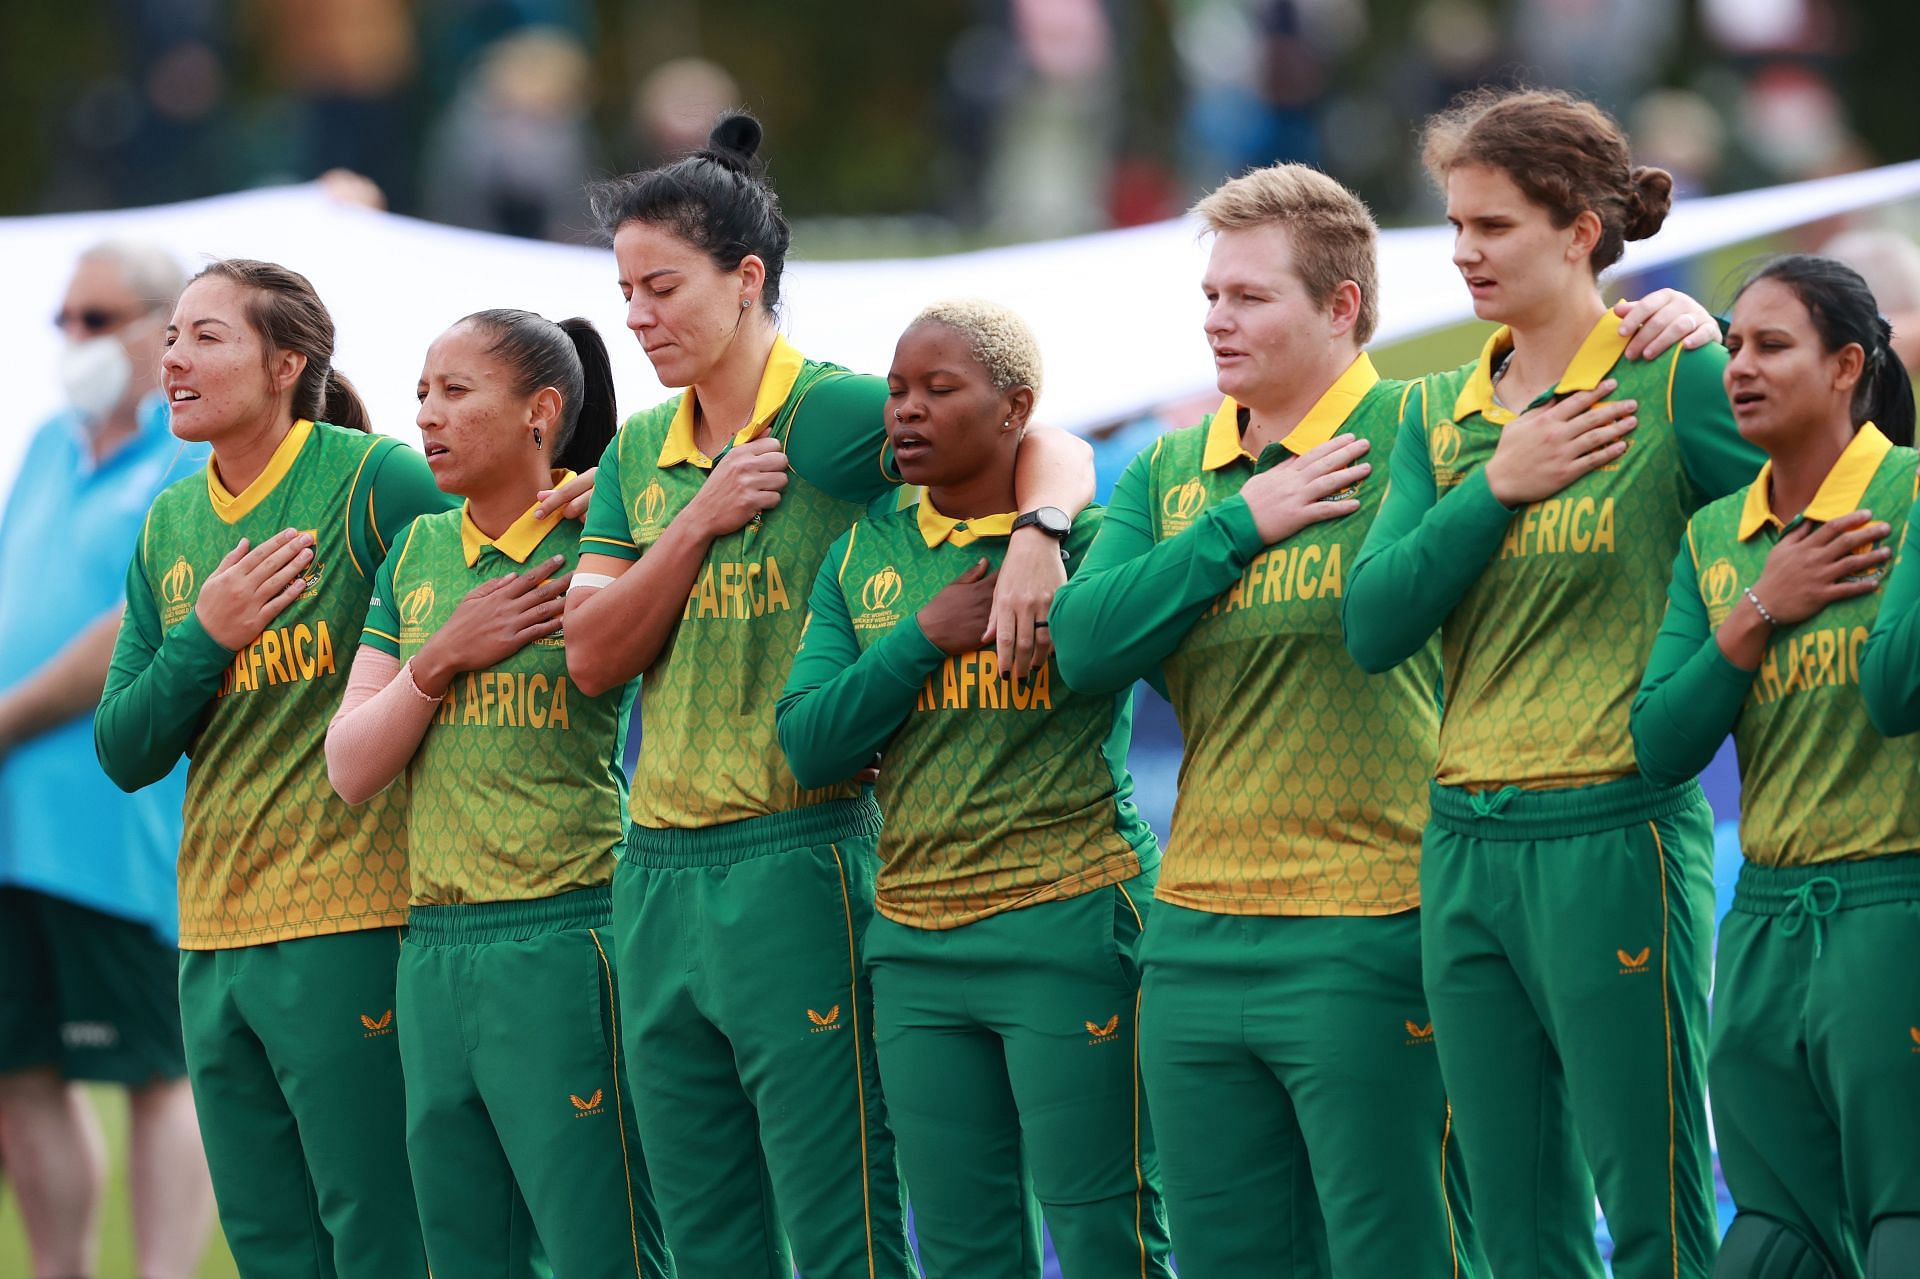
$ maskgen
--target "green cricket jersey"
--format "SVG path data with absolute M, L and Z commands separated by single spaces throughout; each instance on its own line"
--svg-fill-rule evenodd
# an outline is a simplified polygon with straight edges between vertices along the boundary
M 588 698 L 569 682 L 563 636 L 538 639 L 494 667 L 456 677 L 407 769 L 411 904 L 418 906 L 538 899 L 609 882 L 623 832 L 626 785 L 622 764 L 632 683 Z M 575 563 L 580 526 L 557 513 L 543 520 L 531 508 L 495 540 L 481 532 L 464 509 L 419 517 L 379 570 L 362 642 L 405 661 L 416 655 L 473 588 L 558 554 Z M 556 487 L 573 476 L 555 476 Z
M 1799 866 L 1920 850 L 1920 739 L 1888 740 L 1870 725 L 1862 692 L 1862 658 L 1885 594 L 1879 591 L 1829 604 L 1804 622 L 1774 628 L 1757 671 L 1743 671 L 1725 659 L 1713 635 L 1758 577 L 1780 536 L 1802 520 L 1820 523 L 1865 507 L 1891 526 L 1894 540 L 1903 538 L 1914 489 L 1916 451 L 1894 447 L 1872 423 L 1862 426 L 1801 516 L 1783 524 L 1768 507 L 1769 462 L 1750 486 L 1711 503 L 1692 517 L 1674 564 L 1668 609 L 1634 708 L 1633 732 L 1642 771 L 1655 782 L 1678 783 L 1699 773 L 1731 729 L 1742 769 L 1741 846 L 1747 860 L 1766 867 Z
M 1529 408 L 1616 378 L 1618 398 L 1638 400 L 1638 426 L 1623 457 L 1520 511 L 1505 508 L 1489 491 L 1484 470 L 1512 413 L 1494 401 L 1490 372 L 1512 345 L 1508 329 L 1496 330 L 1479 359 L 1450 374 L 1426 377 L 1407 401 L 1391 469 L 1391 488 L 1355 565 L 1345 612 L 1347 648 L 1367 670 L 1386 670 L 1440 631 L 1445 694 L 1436 777 L 1442 784 L 1480 789 L 1513 785 L 1529 789 L 1585 785 L 1628 776 L 1636 770 L 1627 719 L 1647 649 L 1660 622 L 1670 554 L 1692 510 L 1749 482 L 1763 458 L 1736 433 L 1720 376 L 1727 357 L 1723 346 L 1676 352 L 1655 362 L 1626 361 L 1617 318 L 1608 312 L 1596 324 L 1557 385 Z
M 1153 678 L 1171 698 L 1185 739 L 1175 815 L 1156 896 L 1177 905 L 1211 913 L 1257 915 L 1384 915 L 1418 906 L 1418 852 L 1438 727 L 1438 658 L 1431 643 L 1385 676 L 1368 678 L 1341 650 L 1340 613 L 1355 555 L 1382 501 L 1398 416 L 1410 384 L 1383 381 L 1363 353 L 1286 438 L 1252 458 L 1242 446 L 1243 412 L 1230 397 L 1201 425 L 1164 435 L 1130 464 L 1116 489 L 1087 564 L 1058 594 L 1049 615 L 1063 673 L 1076 688 L 1122 690 L 1138 677 Z M 1361 508 L 1349 516 L 1314 524 L 1268 547 L 1238 491 L 1255 474 L 1306 452 L 1344 430 L 1370 441 L 1373 471 L 1353 493 Z
M 773 710 L 804 623 L 805 594 L 830 546 L 873 500 L 891 492 L 895 482 L 883 470 L 885 381 L 804 358 L 782 338 L 775 340 L 751 420 L 733 440 L 734 445 L 769 433 L 782 441 L 793 476 L 778 505 L 763 518 L 713 542 L 671 640 L 641 682 L 643 740 L 631 795 L 631 818 L 642 827 L 686 829 L 772 814 L 859 793 L 852 783 L 806 789 L 795 780 L 777 743 Z M 706 481 L 713 465 L 695 443 L 693 390 L 629 419 L 603 455 L 580 551 L 637 560 Z
M 1881 733 L 1898 737 L 1920 730 L 1920 558 L 1905 555 L 1906 531 L 1904 526 L 1894 544 L 1900 549 L 1882 584 L 1880 605 L 1862 657 L 1860 678 L 1870 720 Z M 1913 494 L 1920 502 L 1920 473 L 1916 474 Z
M 182 948 L 215 950 L 403 923 L 408 882 L 404 790 L 398 788 L 355 810 L 331 790 L 324 755 L 324 733 L 340 698 L 377 570 L 395 533 L 415 516 L 447 505 L 422 457 L 395 439 L 304 421 L 295 423 L 261 475 L 239 495 L 227 492 L 211 464 L 156 497 L 129 569 L 126 610 L 96 721 L 96 745 L 104 768 L 130 790 L 162 777 L 184 751 L 190 758 L 179 869 Z M 242 536 L 257 546 L 289 526 L 309 531 L 316 538 L 305 591 L 245 649 L 231 653 L 208 636 L 193 611 L 201 588 Z
M 1002 677 L 992 648 L 950 657 L 925 638 L 915 615 L 947 584 L 983 558 L 998 568 L 1012 530 L 1013 513 L 962 520 L 947 519 L 923 496 L 916 508 L 861 519 L 834 545 L 812 588 L 804 637 L 777 708 L 779 738 L 798 777 L 821 786 L 842 780 L 884 752 L 876 793 L 884 814 L 875 907 L 895 922 L 931 929 L 953 928 L 1024 906 L 1072 897 L 1134 877 L 1157 862 L 1155 838 L 1134 807 L 1125 760 L 1131 728 L 1131 691 L 1079 695 L 1059 680 L 1051 658 L 1021 684 Z M 1081 514 L 1065 544 L 1072 572 L 1100 526 L 1096 507 Z

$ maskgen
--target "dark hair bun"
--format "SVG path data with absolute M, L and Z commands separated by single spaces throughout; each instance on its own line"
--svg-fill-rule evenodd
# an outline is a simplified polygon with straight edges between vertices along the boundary
M 1637 166 L 1631 172 L 1630 179 L 1632 187 L 1624 228 L 1624 239 L 1631 241 L 1647 239 L 1658 232 L 1671 209 L 1673 182 L 1671 174 L 1664 169 L 1648 166 Z
M 742 112 L 732 112 L 722 116 L 710 132 L 707 152 L 728 167 L 744 172 L 750 171 L 763 137 L 763 130 L 759 121 L 749 114 Z

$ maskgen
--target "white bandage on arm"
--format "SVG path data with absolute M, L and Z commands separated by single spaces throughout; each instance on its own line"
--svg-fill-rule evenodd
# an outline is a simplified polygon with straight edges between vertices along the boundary
M 593 573 L 574 573 L 568 587 L 568 594 L 585 589 L 601 589 L 612 584 L 616 578 L 610 575 Z

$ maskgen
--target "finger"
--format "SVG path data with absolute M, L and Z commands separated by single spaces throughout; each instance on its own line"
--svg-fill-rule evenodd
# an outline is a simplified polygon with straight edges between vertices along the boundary
M 1615 462 L 1626 453 L 1629 444 L 1624 440 L 1616 440 L 1575 456 L 1574 463 L 1580 475 L 1588 473 Z
M 536 508 L 538 517 L 543 519 L 564 508 L 568 508 L 578 500 L 584 498 L 589 499 L 594 486 L 594 469 L 577 476 L 556 488 L 540 492 Z
M 1836 578 L 1850 578 L 1867 573 L 1880 567 L 1891 556 L 1891 551 L 1885 547 L 1874 550 L 1847 556 L 1835 561 L 1830 570 Z
M 1637 428 L 1637 417 L 1630 417 L 1616 421 L 1601 424 L 1582 431 L 1573 437 L 1571 443 L 1577 456 L 1584 455 L 1623 440 Z
M 989 559 L 982 557 L 952 580 L 956 584 L 967 584 L 981 581 L 987 572 L 989 565 Z
M 786 487 L 789 481 L 788 473 L 781 470 L 744 472 L 738 477 L 739 482 L 747 492 L 771 492 L 778 493 Z
M 260 548 L 254 562 L 244 568 L 248 576 L 258 582 L 278 575 L 296 562 L 303 566 L 313 558 L 313 538 L 301 531 L 290 537 L 283 533 Z
M 555 554 L 524 570 L 519 576 L 531 579 L 537 583 L 546 582 L 554 574 L 564 568 L 566 561 L 564 556 Z
M 1623 336 L 1631 337 L 1639 332 L 1674 295 L 1673 289 L 1655 289 L 1640 299 L 1621 299 L 1612 306 L 1613 313 L 1621 318 L 1618 331 Z
M 1312 500 L 1318 501 L 1359 483 L 1371 472 L 1370 464 L 1360 463 L 1315 479 L 1306 486 L 1306 494 Z
M 1841 580 L 1822 588 L 1822 595 L 1829 601 L 1851 598 L 1870 593 L 1879 586 L 1883 575 L 1875 573 L 1862 577 L 1852 577 Z
M 1317 501 L 1308 504 L 1302 515 L 1304 522 L 1308 524 L 1321 522 L 1351 514 L 1359 509 L 1360 503 L 1355 499 L 1342 499 Z
M 1024 682 L 1032 671 L 1035 647 L 1035 623 L 1038 619 L 1025 610 L 1016 611 L 1011 670 L 1006 665 L 1001 666 L 1002 673 L 1016 682 Z
M 1601 427 L 1608 426 L 1630 418 L 1637 418 L 1637 401 L 1629 399 L 1597 404 L 1570 419 L 1567 424 L 1571 431 L 1575 434 Z
M 1303 457 L 1300 463 L 1303 473 L 1309 475 L 1324 474 L 1353 467 L 1370 451 L 1370 442 L 1364 439 L 1358 439 L 1319 458 Z
M 1884 538 L 1890 533 L 1890 526 L 1880 522 L 1874 522 L 1852 530 L 1845 532 L 1835 539 L 1836 547 L 1844 553 L 1852 553 Z
M 1617 379 L 1607 378 L 1590 390 L 1576 392 L 1555 403 L 1549 411 L 1554 416 L 1570 421 L 1603 402 L 1618 386 Z
M 286 608 L 299 598 L 305 588 L 305 582 L 297 578 L 270 596 L 261 605 L 257 615 L 259 623 L 256 634 L 274 620 Z
M 745 496 L 745 502 L 751 508 L 757 511 L 763 511 L 770 510 L 778 506 L 781 496 L 780 492 L 776 490 L 751 490 Z
M 1862 509 L 1846 513 L 1822 524 L 1808 535 L 1817 542 L 1825 544 L 1835 543 L 1845 535 L 1865 527 L 1872 518 L 1870 511 Z M 1803 520 L 1803 525 L 1808 522 Z
M 1301 456 L 1293 464 L 1308 468 L 1312 468 L 1327 459 L 1359 445 L 1359 452 L 1364 452 L 1369 443 L 1350 433 L 1335 436 Z
M 1712 332 L 1715 326 L 1702 323 L 1702 317 L 1691 310 L 1681 310 L 1657 317 L 1646 325 L 1624 352 L 1630 359 L 1647 360 L 1657 359 L 1695 334 L 1700 334 L 1707 339 L 1717 335 Z
M 248 552 L 250 544 L 249 539 L 242 537 L 236 544 L 220 561 L 216 566 L 215 573 L 226 570 L 243 559 Z
M 243 572 L 252 573 L 268 562 L 278 553 L 293 544 L 296 538 L 302 537 L 298 530 L 285 529 L 253 547 L 241 562 Z
M 1053 653 L 1053 646 L 1050 638 L 1051 632 L 1049 627 L 1036 627 L 1031 665 L 1029 674 L 1042 668 Z

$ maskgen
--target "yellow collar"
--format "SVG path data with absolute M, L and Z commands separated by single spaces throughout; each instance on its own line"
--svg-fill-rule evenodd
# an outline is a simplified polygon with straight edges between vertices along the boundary
M 759 387 L 751 419 L 732 439 L 734 445 L 742 444 L 762 434 L 788 398 L 802 370 L 804 358 L 782 335 L 776 335 Z M 713 461 L 700 451 L 695 441 L 694 423 L 696 400 L 694 388 L 688 387 L 683 395 L 658 458 L 658 465 L 663 468 L 690 462 L 704 469 L 711 469 Z
M 543 519 L 537 515 L 537 502 L 519 517 L 497 538 L 488 538 L 472 520 L 469 503 L 463 503 L 461 521 L 461 540 L 466 564 L 471 568 L 475 566 L 483 549 L 491 547 L 523 566 L 549 532 L 565 518 L 563 512 L 558 510 Z M 552 486 L 558 488 L 576 478 L 571 470 L 552 471 Z
M 1629 338 L 1619 333 L 1619 318 L 1610 309 L 1604 312 L 1583 342 L 1553 391 L 1558 395 L 1590 390 L 1602 382 L 1622 357 Z M 1497 403 L 1493 397 L 1492 372 L 1513 343 L 1510 329 L 1503 325 L 1490 336 L 1470 377 L 1456 399 L 1453 412 L 1455 422 L 1477 413 L 1498 426 L 1512 420 L 1518 414 Z
M 1368 355 L 1363 351 L 1311 408 L 1290 433 L 1279 443 L 1298 456 L 1330 440 L 1347 421 L 1353 410 L 1380 379 Z M 1205 471 L 1217 470 L 1240 458 L 1255 460 L 1242 443 L 1238 420 L 1239 404 L 1229 395 L 1223 401 L 1209 428 L 1202 466 Z
M 288 473 L 312 431 L 314 424 L 311 420 L 302 419 L 295 422 L 272 454 L 264 470 L 238 495 L 231 494 L 218 477 L 216 465 L 210 459 L 206 469 L 209 500 L 217 516 L 228 524 L 237 523 L 260 504 Z
M 955 546 L 964 547 L 983 537 L 1010 537 L 1016 515 L 1010 512 L 979 517 L 968 520 L 949 519 L 936 510 L 930 500 L 923 494 L 918 505 L 917 518 L 919 529 L 928 547 L 933 549 L 950 540 Z
M 1813 522 L 1825 522 L 1858 509 L 1865 491 L 1885 456 L 1894 446 L 1871 420 L 1860 427 L 1824 479 L 1800 517 Z M 1766 526 L 1783 529 L 1786 524 L 1772 512 L 1769 496 L 1771 460 L 1765 463 L 1747 490 L 1738 527 L 1738 540 L 1746 541 Z

